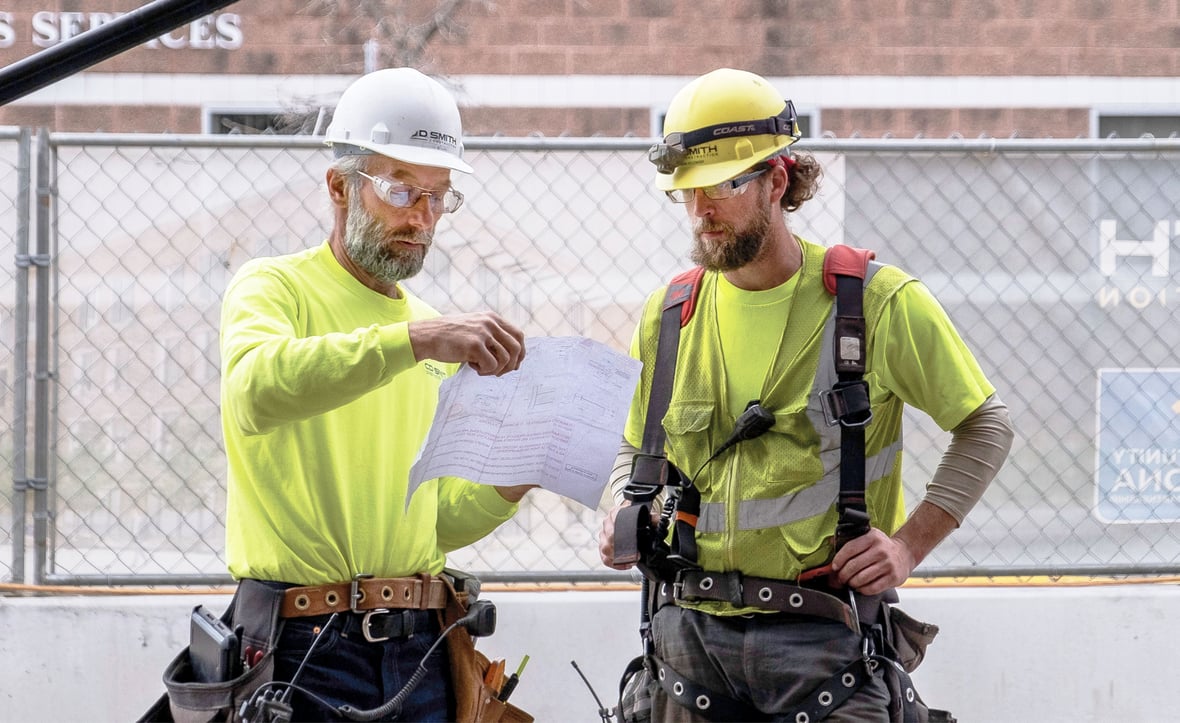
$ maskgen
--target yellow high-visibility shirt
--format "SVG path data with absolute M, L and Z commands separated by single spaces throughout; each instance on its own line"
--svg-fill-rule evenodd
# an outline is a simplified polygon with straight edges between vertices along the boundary
M 450 477 L 429 481 L 415 492 L 407 508 L 408 472 L 432 422 L 440 383 L 458 367 L 429 360 L 416 363 L 409 339 L 407 322 L 439 315 L 431 307 L 402 288 L 402 298 L 394 299 L 368 289 L 338 264 L 327 242 L 315 248 L 282 257 L 251 260 L 236 273 L 224 295 L 221 318 L 222 424 L 228 464 L 226 550 L 229 572 L 236 578 L 254 578 L 306 585 L 348 581 L 360 573 L 391 577 L 442 571 L 446 552 L 470 543 L 487 534 L 517 511 L 494 488 Z

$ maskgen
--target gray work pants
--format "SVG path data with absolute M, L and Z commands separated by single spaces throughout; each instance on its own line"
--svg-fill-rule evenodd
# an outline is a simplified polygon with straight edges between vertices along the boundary
M 720 617 L 668 605 L 657 611 L 653 619 L 655 654 L 686 678 L 770 714 L 781 713 L 791 709 L 844 666 L 860 657 L 861 637 L 837 622 L 781 614 Z M 824 720 L 852 723 L 889 722 L 889 692 L 880 669 L 869 682 Z M 652 721 L 662 723 L 694 723 L 708 720 L 668 698 L 657 683 L 653 692 Z

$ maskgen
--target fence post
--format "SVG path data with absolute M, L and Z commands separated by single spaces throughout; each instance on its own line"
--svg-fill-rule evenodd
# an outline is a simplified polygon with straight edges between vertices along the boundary
M 17 185 L 15 252 L 14 260 L 15 270 L 13 377 L 14 407 L 13 418 L 12 578 L 14 582 L 23 583 L 25 576 L 27 493 L 28 488 L 26 451 L 27 447 L 27 404 L 28 390 L 27 377 L 29 308 L 28 303 L 28 268 L 31 264 L 29 256 L 29 222 L 31 171 L 30 147 L 31 133 L 30 128 L 21 128 L 18 141 Z
M 42 584 L 47 573 L 48 555 L 49 521 L 50 514 L 48 505 L 50 432 L 49 427 L 51 369 L 50 364 L 51 242 L 51 206 L 55 189 L 54 178 L 51 174 L 49 131 L 43 126 L 37 133 L 36 213 L 35 219 L 36 253 L 30 258 L 36 269 L 36 297 L 34 313 L 35 331 L 33 417 L 33 476 L 27 483 L 33 494 L 33 535 L 34 555 L 33 584 Z

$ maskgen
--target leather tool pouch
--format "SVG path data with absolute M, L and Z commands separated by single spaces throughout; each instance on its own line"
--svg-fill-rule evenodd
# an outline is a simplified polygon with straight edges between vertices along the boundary
M 211 683 L 197 681 L 187 646 L 171 661 L 162 675 L 166 692 L 141 719 L 140 723 L 171 721 L 178 723 L 206 723 L 212 721 L 239 721 L 242 704 L 262 685 L 273 680 L 274 669 L 273 646 L 279 631 L 278 611 L 284 592 L 249 580 L 243 580 L 221 619 L 230 627 L 242 631 L 241 650 L 249 645 L 265 652 L 259 661 L 231 680 Z
M 483 682 L 491 661 L 475 647 L 474 638 L 462 627 L 458 627 L 449 633 L 446 642 L 450 659 L 453 692 L 456 705 L 456 722 L 461 723 L 533 723 L 533 717 L 509 702 L 497 700 L 497 693 Z M 443 629 L 461 617 L 478 594 L 478 581 L 449 569 L 441 576 L 447 585 L 447 606 L 440 614 Z

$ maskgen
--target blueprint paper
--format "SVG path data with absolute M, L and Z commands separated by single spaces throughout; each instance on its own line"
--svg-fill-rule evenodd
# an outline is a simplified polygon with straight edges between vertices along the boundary
M 426 480 L 451 475 L 496 487 L 532 483 L 596 509 L 619 448 L 629 408 L 642 363 L 595 341 L 581 337 L 534 337 L 526 340 L 526 356 L 519 369 L 499 377 L 479 375 L 467 366 L 441 384 L 439 402 L 430 431 L 410 472 L 409 496 Z

